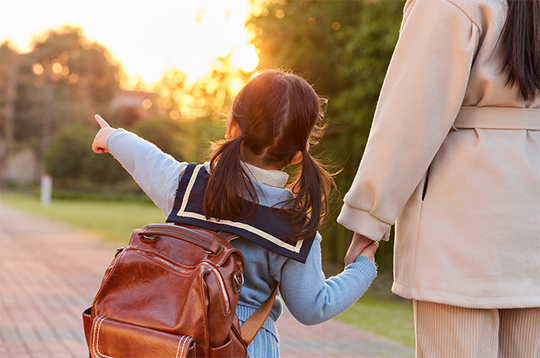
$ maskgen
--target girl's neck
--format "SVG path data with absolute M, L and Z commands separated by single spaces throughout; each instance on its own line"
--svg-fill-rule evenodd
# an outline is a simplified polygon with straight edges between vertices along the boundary
M 258 168 L 266 170 L 272 170 L 283 171 L 285 167 L 280 167 L 277 165 L 269 165 L 265 163 L 257 156 L 255 156 L 249 153 L 245 150 L 243 148 L 242 153 L 242 157 L 243 157 L 242 161 Z

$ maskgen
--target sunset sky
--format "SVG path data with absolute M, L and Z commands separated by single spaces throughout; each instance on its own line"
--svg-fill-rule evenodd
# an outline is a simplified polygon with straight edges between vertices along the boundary
M 158 81 L 165 69 L 170 67 L 181 68 L 193 81 L 207 72 L 215 58 L 233 52 L 238 66 L 251 71 L 257 64 L 255 49 L 251 46 L 247 46 L 249 35 L 244 28 L 244 23 L 249 11 L 247 0 L 155 0 L 151 1 L 129 0 L 94 0 L 90 1 L 70 0 L 0 0 L 0 43 L 7 39 L 20 51 L 26 52 L 30 50 L 32 36 L 50 28 L 58 28 L 66 24 L 80 26 L 87 38 L 98 42 L 108 48 L 115 58 L 121 62 L 134 82 L 139 75 L 147 83 Z

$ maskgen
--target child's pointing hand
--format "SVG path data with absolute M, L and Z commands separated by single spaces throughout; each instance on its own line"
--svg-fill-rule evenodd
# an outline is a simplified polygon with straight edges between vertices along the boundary
M 96 153 L 103 153 L 108 152 L 106 145 L 106 141 L 108 137 L 115 129 L 110 126 L 102 117 L 96 114 L 94 118 L 100 126 L 101 128 L 96 135 L 93 142 L 92 146 L 92 150 Z

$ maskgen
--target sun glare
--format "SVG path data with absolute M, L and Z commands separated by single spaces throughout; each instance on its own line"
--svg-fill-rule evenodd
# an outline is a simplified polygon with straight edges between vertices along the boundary
M 240 68 L 245 71 L 252 71 L 259 65 L 259 60 L 256 49 L 253 45 L 244 45 L 237 48 L 232 52 L 231 56 L 231 60 L 234 64 Z
M 147 84 L 158 82 L 164 71 L 171 68 L 179 68 L 187 74 L 188 82 L 197 80 L 210 70 L 217 57 L 224 57 L 231 53 L 231 61 L 240 68 L 249 71 L 254 70 L 258 63 L 257 51 L 252 45 L 248 45 L 250 35 L 244 26 L 250 7 L 247 0 L 154 0 L 151 4 L 138 0 L 95 0 L 91 2 L 75 3 L 69 0 L 26 0 L 8 1 L 2 0 L 2 10 L 0 14 L 0 43 L 7 39 L 22 51 L 29 51 L 32 36 L 51 28 L 57 29 L 66 24 L 80 26 L 89 39 L 100 43 L 109 49 L 114 58 L 120 62 L 129 76 L 128 88 L 133 86 L 140 80 Z M 63 69 L 56 65 L 55 70 L 61 73 Z M 39 72 L 40 68 L 33 68 L 34 72 Z

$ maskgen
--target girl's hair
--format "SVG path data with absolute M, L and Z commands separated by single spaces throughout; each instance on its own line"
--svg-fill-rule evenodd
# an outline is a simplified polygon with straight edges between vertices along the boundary
M 504 56 L 503 65 L 500 72 L 508 70 L 507 84 L 512 85 L 518 85 L 522 96 L 524 100 L 529 101 L 533 100 L 536 95 L 540 93 L 540 0 L 507 0 L 508 4 L 508 14 L 501 35 L 502 44 L 504 48 Z
M 213 217 L 219 219 L 236 217 L 242 212 L 246 198 L 257 204 L 257 195 L 254 187 L 247 175 L 241 161 L 247 161 L 258 165 L 282 168 L 290 164 L 298 150 L 303 153 L 302 163 L 297 169 L 294 181 L 289 187 L 295 195 L 284 207 L 297 233 L 291 240 L 312 237 L 325 219 L 328 207 L 327 194 L 333 182 L 332 177 L 317 160 L 309 156 L 306 146 L 309 140 L 322 135 L 324 113 L 321 106 L 321 100 L 309 83 L 299 76 L 275 70 L 266 70 L 258 73 L 242 88 L 233 103 L 232 113 L 241 131 L 241 135 L 235 139 L 214 144 L 210 162 L 211 172 L 205 195 L 204 211 L 207 218 Z

